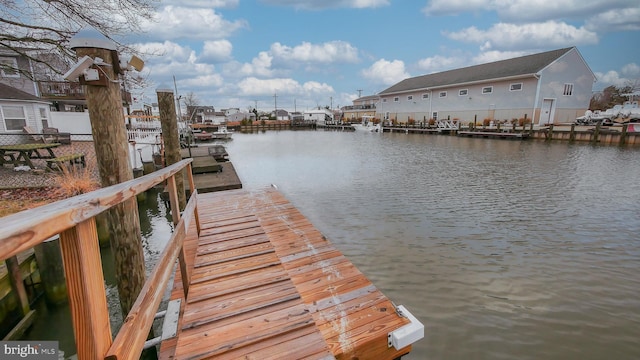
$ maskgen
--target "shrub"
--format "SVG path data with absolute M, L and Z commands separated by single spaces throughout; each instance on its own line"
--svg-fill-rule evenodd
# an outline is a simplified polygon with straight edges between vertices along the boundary
M 94 170 L 92 165 L 89 162 L 86 167 L 69 166 L 61 165 L 62 172 L 58 175 L 57 174 L 56 183 L 58 186 L 55 191 L 61 197 L 70 197 L 90 192 L 99 188 L 99 184 L 94 174 Z

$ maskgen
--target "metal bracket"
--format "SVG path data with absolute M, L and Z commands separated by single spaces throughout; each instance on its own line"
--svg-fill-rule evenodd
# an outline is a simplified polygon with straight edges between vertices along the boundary
M 410 345 L 424 337 L 424 325 L 403 306 L 401 305 L 396 307 L 396 311 L 400 316 L 407 317 L 410 321 L 410 323 L 400 328 L 388 333 L 388 347 L 393 347 L 398 350 Z
M 173 338 L 177 336 L 177 332 L 179 316 L 181 305 L 181 299 L 176 299 L 169 302 L 166 310 L 156 314 L 156 318 L 164 317 L 162 328 L 162 332 L 161 336 L 145 341 L 144 349 L 146 349 L 157 345 L 161 343 L 162 341 Z

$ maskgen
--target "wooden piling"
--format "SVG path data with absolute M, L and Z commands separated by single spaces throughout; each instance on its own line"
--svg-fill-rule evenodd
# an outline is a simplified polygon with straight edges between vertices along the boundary
M 47 303 L 54 305 L 59 305 L 64 304 L 68 301 L 66 281 L 62 261 L 62 257 L 58 236 L 34 247 L 34 251 L 44 290 Z
M 164 145 L 165 161 L 167 166 L 174 164 L 182 160 L 180 152 L 180 146 L 175 105 L 175 100 L 173 90 L 166 88 L 159 88 L 156 90 L 157 94 Z M 184 185 L 184 179 L 182 174 L 176 174 L 175 179 L 179 208 L 184 209 L 186 205 L 186 199 Z
M 571 126 L 569 140 L 571 142 L 575 141 L 576 134 L 575 133 L 575 124 L 571 124 Z
M 624 146 L 626 143 L 626 142 L 628 135 L 627 131 L 628 129 L 628 124 L 626 123 L 624 124 L 623 124 L 621 133 L 619 143 L 620 146 Z
M 12 290 L 17 296 L 20 302 L 21 315 L 26 315 L 31 311 L 28 298 L 22 277 L 17 256 L 9 257 L 5 261 L 9 275 Z
M 601 123 L 598 123 L 595 127 L 595 128 L 592 135 L 592 142 L 595 143 L 599 142 L 599 138 L 601 127 Z
M 85 84 L 85 94 L 94 140 L 94 147 L 102 186 L 106 187 L 134 179 L 128 152 L 128 141 L 125 125 L 119 77 L 120 64 L 115 44 L 94 31 L 90 37 L 82 38 L 80 33 L 71 39 L 71 45 L 79 59 L 87 55 L 92 59 L 102 58 L 101 64 L 92 65 L 98 70 L 99 81 L 87 81 L 81 76 L 81 83 Z M 111 245 L 114 254 L 120 304 L 125 318 L 131 308 L 144 284 L 145 276 L 144 258 L 136 199 L 132 198 L 108 210 Z

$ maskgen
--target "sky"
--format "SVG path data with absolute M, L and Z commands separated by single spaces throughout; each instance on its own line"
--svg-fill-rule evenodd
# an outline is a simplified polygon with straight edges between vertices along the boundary
M 163 0 L 158 3 L 155 19 L 141 23 L 143 32 L 130 35 L 126 41 L 144 53 L 145 67 L 141 73 L 150 83 L 143 94 L 133 94 L 148 103 L 157 102 L 155 90 L 160 87 L 177 89 L 176 96 L 195 95 L 198 105 L 212 106 L 216 109 L 238 108 L 244 111 L 257 107 L 258 111 L 270 111 L 276 108 L 300 112 L 319 106 L 337 108 L 348 105 L 359 96 L 374 95 L 406 78 L 546 51 L 575 46 L 598 79 L 592 90 L 600 90 L 610 85 L 640 84 L 640 1 L 633 0 L 269 0 Z

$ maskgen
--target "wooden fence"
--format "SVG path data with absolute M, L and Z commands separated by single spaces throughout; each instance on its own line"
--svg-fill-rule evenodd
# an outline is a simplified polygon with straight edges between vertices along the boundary
M 197 214 L 197 191 L 193 191 L 186 207 L 181 216 L 178 206 L 175 176 L 185 169 L 191 189 L 195 189 L 191 172 L 191 159 L 187 159 L 148 175 L 119 184 L 8 216 L 0 218 L 0 260 L 10 258 L 41 243 L 59 233 L 78 359 L 139 359 L 175 263 L 178 258 L 182 277 L 187 277 L 183 243 L 191 221 L 195 221 L 199 233 L 200 226 Z M 171 210 L 175 230 L 159 259 L 117 335 L 112 340 L 101 262 L 95 218 L 100 213 L 135 196 L 166 180 L 171 203 Z M 188 293 L 188 287 L 184 286 L 184 293 Z

